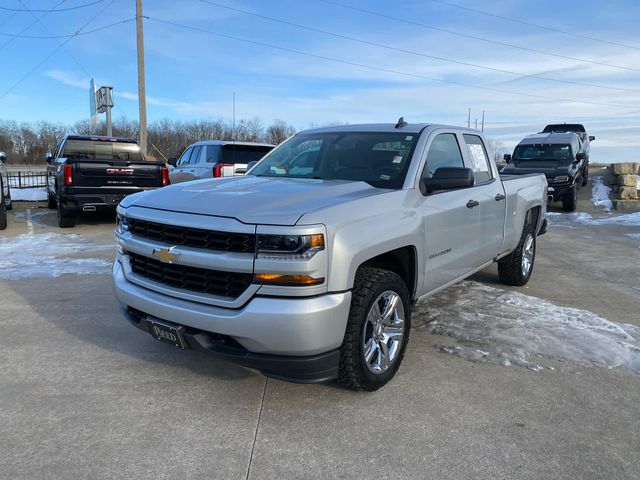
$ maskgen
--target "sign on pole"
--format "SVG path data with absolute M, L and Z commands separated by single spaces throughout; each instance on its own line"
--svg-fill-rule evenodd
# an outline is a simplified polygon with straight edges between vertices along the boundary
M 96 125 L 98 121 L 97 107 L 96 102 L 96 86 L 95 79 L 91 77 L 90 84 L 89 98 L 90 106 L 90 118 L 91 124 Z

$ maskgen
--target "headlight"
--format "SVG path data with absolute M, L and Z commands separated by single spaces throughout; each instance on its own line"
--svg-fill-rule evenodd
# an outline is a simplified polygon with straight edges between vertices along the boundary
M 570 177 L 568 176 L 556 176 L 554 179 L 554 183 L 566 183 L 570 181 Z
M 129 229 L 128 220 L 126 216 L 117 213 L 116 233 L 121 234 L 126 233 Z
M 324 241 L 324 236 L 321 234 L 312 234 L 310 235 L 258 235 L 257 240 L 257 258 L 264 260 L 307 260 L 311 258 L 318 252 L 324 250 L 325 246 Z

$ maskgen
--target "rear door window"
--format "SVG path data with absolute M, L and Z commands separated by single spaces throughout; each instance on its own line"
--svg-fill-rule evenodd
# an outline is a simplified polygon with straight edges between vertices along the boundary
M 474 172 L 475 184 L 480 184 L 488 182 L 493 178 L 492 175 L 487 153 L 482 140 L 479 136 L 467 134 L 464 134 L 463 136 L 468 149 L 470 159 L 472 164 L 470 166 Z
M 189 163 L 189 159 L 193 150 L 193 147 L 189 147 L 182 155 L 178 160 L 176 163 L 176 166 L 183 166 Z
M 431 178 L 437 169 L 443 167 L 464 167 L 461 151 L 455 134 L 451 133 L 443 133 L 436 136 L 432 142 L 427 155 L 425 171 L 423 176 L 427 178 Z
M 189 159 L 189 164 L 192 165 L 198 163 L 201 152 L 203 148 L 202 146 L 198 145 L 193 148 L 193 151 Z

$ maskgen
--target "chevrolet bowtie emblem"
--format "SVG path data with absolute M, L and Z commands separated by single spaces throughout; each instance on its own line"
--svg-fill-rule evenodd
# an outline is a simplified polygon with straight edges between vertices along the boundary
M 171 247 L 167 249 L 162 248 L 158 248 L 153 250 L 152 254 L 164 263 L 172 263 L 177 260 L 180 256 L 180 254 L 174 253 L 171 251 L 176 247 Z

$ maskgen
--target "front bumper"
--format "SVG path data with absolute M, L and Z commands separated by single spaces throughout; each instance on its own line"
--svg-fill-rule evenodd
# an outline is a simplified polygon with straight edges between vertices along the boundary
M 573 184 L 566 183 L 564 184 L 550 184 L 548 188 L 548 192 L 549 196 L 548 200 L 551 202 L 561 201 L 565 195 L 569 192 Z
M 113 268 L 115 292 L 129 319 L 138 316 L 131 322 L 143 330 L 148 328 L 148 317 L 153 317 L 187 327 L 187 332 L 192 332 L 192 338 L 186 338 L 189 345 L 246 366 L 257 369 L 269 376 L 304 382 L 314 382 L 330 380 L 336 376 L 339 357 L 337 350 L 343 341 L 351 300 L 351 292 L 328 294 L 311 297 L 254 297 L 241 308 L 231 309 L 181 299 L 161 294 L 129 282 L 125 277 L 120 262 L 116 261 Z M 230 352 L 227 344 L 223 349 L 211 339 L 222 336 L 230 338 L 238 350 Z

